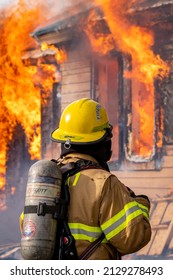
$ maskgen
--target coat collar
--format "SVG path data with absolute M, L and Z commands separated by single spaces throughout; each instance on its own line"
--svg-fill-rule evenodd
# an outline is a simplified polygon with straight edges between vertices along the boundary
M 64 164 L 71 162 L 75 162 L 79 160 L 79 159 L 83 159 L 91 161 L 98 163 L 98 161 L 96 159 L 89 155 L 77 153 L 71 153 L 67 155 L 62 158 L 61 160 L 63 163 Z

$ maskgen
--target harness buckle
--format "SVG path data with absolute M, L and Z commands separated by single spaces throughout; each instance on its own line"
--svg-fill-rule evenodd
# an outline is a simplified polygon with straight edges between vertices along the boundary
M 37 215 L 40 216 L 45 216 L 46 212 L 46 203 L 44 202 L 45 203 L 39 202 L 38 206 L 37 207 Z

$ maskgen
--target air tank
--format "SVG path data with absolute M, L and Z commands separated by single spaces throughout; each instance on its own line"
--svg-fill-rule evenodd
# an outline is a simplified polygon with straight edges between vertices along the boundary
M 28 174 L 28 179 L 26 189 L 26 194 L 24 212 L 24 217 L 22 234 L 21 241 L 21 252 L 23 259 L 30 260 L 45 260 L 52 259 L 54 253 L 56 240 L 56 234 L 58 225 L 58 221 L 54 216 L 49 210 L 56 206 L 56 202 L 55 199 L 60 198 L 61 192 L 62 174 L 56 163 L 57 162 L 46 160 L 39 160 L 30 167 Z

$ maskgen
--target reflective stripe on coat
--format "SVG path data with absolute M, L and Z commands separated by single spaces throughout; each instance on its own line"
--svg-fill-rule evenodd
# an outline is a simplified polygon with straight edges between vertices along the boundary
M 70 192 L 70 202 L 68 214 L 68 220 L 70 229 L 75 239 L 78 253 L 81 254 L 89 245 L 92 242 L 98 238 L 103 231 L 105 235 L 105 238 L 90 258 L 91 259 L 115 259 L 116 249 L 123 255 L 136 252 L 146 245 L 149 241 L 151 237 L 151 229 L 149 221 L 149 216 L 150 202 L 145 198 L 140 196 L 135 198 L 131 197 L 129 192 L 125 185 L 119 181 L 117 177 L 106 170 L 100 169 L 87 169 L 77 173 L 68 179 L 68 183 Z M 82 158 L 88 160 L 97 161 L 90 156 L 74 153 L 65 156 L 62 162 L 64 164 L 71 162 L 74 162 Z

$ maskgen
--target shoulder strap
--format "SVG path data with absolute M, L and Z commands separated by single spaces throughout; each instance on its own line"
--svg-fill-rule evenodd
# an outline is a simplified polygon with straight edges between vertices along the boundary
M 79 159 L 78 161 L 69 163 L 64 165 L 61 167 L 60 167 L 62 174 L 66 175 L 71 176 L 78 172 L 82 170 L 89 169 L 104 169 L 97 163 L 89 160 Z

